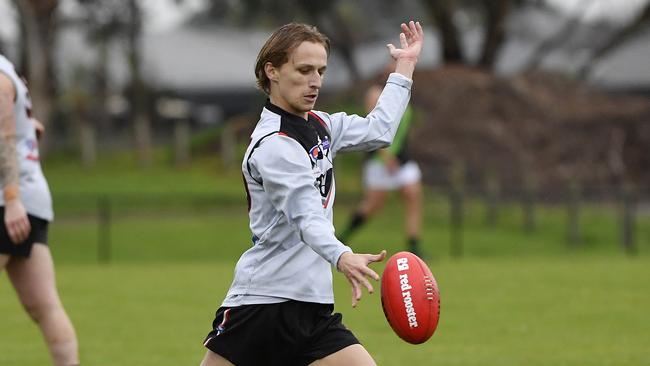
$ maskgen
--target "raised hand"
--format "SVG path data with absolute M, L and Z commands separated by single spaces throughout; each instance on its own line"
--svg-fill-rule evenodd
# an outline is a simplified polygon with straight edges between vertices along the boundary
M 422 48 L 423 38 L 423 31 L 419 22 L 410 21 L 408 25 L 404 23 L 401 24 L 402 33 L 400 33 L 400 48 L 396 48 L 392 43 L 387 45 L 391 56 L 398 61 L 401 59 L 416 61 L 420 54 Z

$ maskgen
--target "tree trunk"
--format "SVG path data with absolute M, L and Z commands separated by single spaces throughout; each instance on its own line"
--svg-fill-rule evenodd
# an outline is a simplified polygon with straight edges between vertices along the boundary
M 109 50 L 108 49 L 109 44 L 108 37 L 103 37 L 97 40 L 98 46 L 97 62 L 93 77 L 94 81 L 94 91 L 95 97 L 93 98 L 94 130 L 99 132 L 102 137 L 111 130 L 109 114 L 107 108 L 109 92 L 108 87 L 109 74 L 108 65 Z
M 499 52 L 505 38 L 505 22 L 510 9 L 511 0 L 483 0 L 483 5 L 485 9 L 486 23 L 482 54 L 479 62 L 479 66 L 486 69 L 491 70 L 497 60 Z
M 565 42 L 574 34 L 581 24 L 580 16 L 572 16 L 574 17 L 569 17 L 562 27 L 554 35 L 538 44 L 531 53 L 527 61 L 521 70 L 530 71 L 538 69 L 546 55 Z M 587 13 L 591 6 L 597 3 L 590 0 L 583 0 L 579 3 L 578 7 L 583 10 L 583 14 Z
M 140 7 L 135 0 L 129 0 L 131 23 L 129 28 L 128 41 L 129 65 L 131 73 L 131 115 L 134 121 L 134 127 L 135 141 L 138 161 L 142 166 L 146 166 L 150 165 L 152 160 L 151 147 L 151 124 L 146 109 L 146 92 L 141 73 L 140 39 L 142 26 L 142 16 Z
M 428 0 L 424 2 L 429 9 L 440 33 L 441 40 L 443 51 L 443 59 L 445 63 L 462 63 L 465 61 L 458 29 L 453 21 L 455 10 L 455 0 Z
M 13 0 L 20 15 L 21 21 L 22 41 L 21 39 L 23 71 L 29 83 L 29 87 L 34 115 L 46 127 L 51 124 L 54 113 L 56 93 L 56 80 L 53 70 L 55 42 L 56 38 L 56 10 L 59 2 L 55 0 Z M 47 151 L 47 138 L 41 144 L 41 150 Z
M 314 24 L 331 39 L 331 47 L 339 51 L 342 58 L 348 69 L 352 83 L 357 84 L 361 79 L 360 72 L 354 57 L 355 36 L 339 12 L 337 6 L 338 1 L 319 1 L 303 0 L 299 2 L 303 9 L 312 19 Z

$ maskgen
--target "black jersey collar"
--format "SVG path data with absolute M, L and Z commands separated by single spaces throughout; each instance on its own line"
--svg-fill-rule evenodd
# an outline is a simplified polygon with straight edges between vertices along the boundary
M 308 122 L 308 119 L 302 118 L 302 117 L 286 111 L 280 107 L 270 102 L 270 99 L 267 99 L 265 106 L 265 108 L 272 112 L 277 114 L 291 121 L 304 124 Z

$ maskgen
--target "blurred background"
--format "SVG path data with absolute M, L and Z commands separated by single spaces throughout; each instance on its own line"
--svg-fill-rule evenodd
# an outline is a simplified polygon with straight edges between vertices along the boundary
M 0 52 L 12 61 L 29 82 L 36 116 L 47 128 L 41 147 L 42 164 L 53 194 L 56 216 L 50 235 L 64 300 L 82 335 L 93 336 L 98 328 L 116 329 L 111 317 L 96 319 L 86 309 L 102 309 L 122 320 L 136 322 L 153 307 L 188 341 L 160 352 L 158 344 L 139 346 L 161 355 L 156 364 L 185 364 L 200 357 L 200 341 L 211 314 L 229 284 L 235 259 L 251 245 L 239 163 L 266 97 L 255 88 L 254 63 L 260 47 L 275 28 L 292 21 L 314 24 L 331 39 L 333 49 L 317 109 L 363 114 L 363 91 L 384 69 L 389 60 L 385 43 L 398 43 L 399 23 L 411 19 L 421 20 L 426 34 L 425 47 L 415 74 L 412 101 L 416 117 L 409 139 L 412 155 L 420 163 L 425 184 L 422 244 L 443 291 L 442 338 L 411 352 L 390 333 L 378 310 L 351 316 L 351 322 L 378 324 L 362 332 L 381 364 L 401 364 L 386 349 L 396 349 L 414 364 L 429 364 L 434 354 L 447 364 L 484 364 L 485 357 L 499 356 L 500 364 L 648 364 L 650 357 L 644 345 L 650 342 L 642 309 L 650 305 L 648 294 L 650 234 L 650 0 L 429 0 L 277 1 L 255 0 L 0 0 Z M 8 325 L 27 329 L 15 339 L 0 334 L 0 365 L 44 365 L 43 349 L 18 306 L 4 277 L 0 283 L 0 310 L 13 314 Z M 401 200 L 394 199 L 353 241 L 354 250 L 372 252 L 385 248 L 392 252 L 404 249 Z M 116 337 L 80 343 L 90 365 L 155 364 L 140 347 L 126 356 L 115 356 L 149 333 L 114 330 Z M 335 224 L 342 225 L 361 198 L 361 154 L 338 157 Z M 618 308 L 605 305 L 613 288 L 620 292 Z M 543 355 L 531 356 L 531 348 L 552 338 Z M 553 303 L 561 296 L 570 307 L 563 317 Z M 615 347 L 603 334 L 616 331 L 623 335 Z M 516 310 L 526 296 L 532 296 L 517 321 Z M 472 353 L 465 350 L 467 333 L 474 332 Z M 568 354 L 559 351 L 565 343 L 578 343 Z M 345 283 L 336 288 L 347 302 Z M 492 324 L 476 334 L 476 323 Z M 601 323 L 613 316 L 624 323 Z M 6 343 L 22 351 L 4 352 Z M 531 343 L 517 348 L 524 335 Z M 445 287 L 452 310 L 445 307 Z M 476 304 L 478 293 L 488 303 Z M 505 286 L 492 293 L 494 282 Z

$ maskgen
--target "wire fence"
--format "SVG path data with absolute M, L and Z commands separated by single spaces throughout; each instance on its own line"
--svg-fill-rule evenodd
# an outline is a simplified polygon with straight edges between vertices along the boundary
M 551 209 L 554 216 L 564 229 L 567 247 L 579 248 L 584 242 L 584 227 L 600 223 L 589 223 L 589 213 L 595 211 L 606 211 L 608 215 L 607 229 L 611 231 L 607 236 L 614 238 L 621 250 L 632 256 L 637 254 L 647 239 L 644 234 L 640 236 L 639 216 L 643 218 L 642 225 L 646 225 L 650 216 L 650 196 L 644 191 L 627 188 L 616 191 L 602 191 L 596 194 L 597 189 L 581 190 L 574 187 L 566 190 L 565 194 L 541 194 L 528 190 L 502 192 L 476 187 L 455 188 L 449 187 L 427 187 L 424 200 L 435 206 L 436 217 L 424 217 L 425 224 L 434 220 L 447 223 L 437 225 L 436 230 L 448 232 L 449 257 L 458 258 L 466 256 L 467 248 L 473 244 L 466 239 L 468 231 L 474 230 L 475 223 L 469 223 L 469 217 L 484 216 L 479 219 L 486 230 L 500 228 L 504 216 L 515 216 L 520 228 L 509 226 L 505 230 L 522 232 L 532 237 L 546 230 L 540 223 L 539 214 Z M 57 218 L 67 219 L 83 218 L 86 225 L 93 222 L 96 229 L 96 244 L 86 243 L 86 248 L 95 247 L 97 263 L 111 263 L 115 256 L 115 242 L 130 238 L 128 233 L 116 238 L 115 231 L 116 223 L 130 220 L 138 216 L 158 217 L 165 214 L 172 214 L 190 221 L 197 219 L 206 213 L 216 210 L 224 211 L 221 222 L 237 216 L 237 223 L 226 225 L 209 235 L 224 237 L 226 231 L 235 230 L 234 225 L 242 232 L 246 232 L 246 201 L 244 196 L 197 193 L 152 194 L 136 192 L 132 193 L 109 194 L 55 195 Z M 338 202 L 344 207 L 350 206 L 360 198 L 357 192 L 339 192 Z M 247 233 L 234 235 L 238 241 L 246 242 Z M 158 230 L 155 222 L 150 229 L 141 224 L 138 230 Z M 184 234 L 193 243 L 192 232 Z

